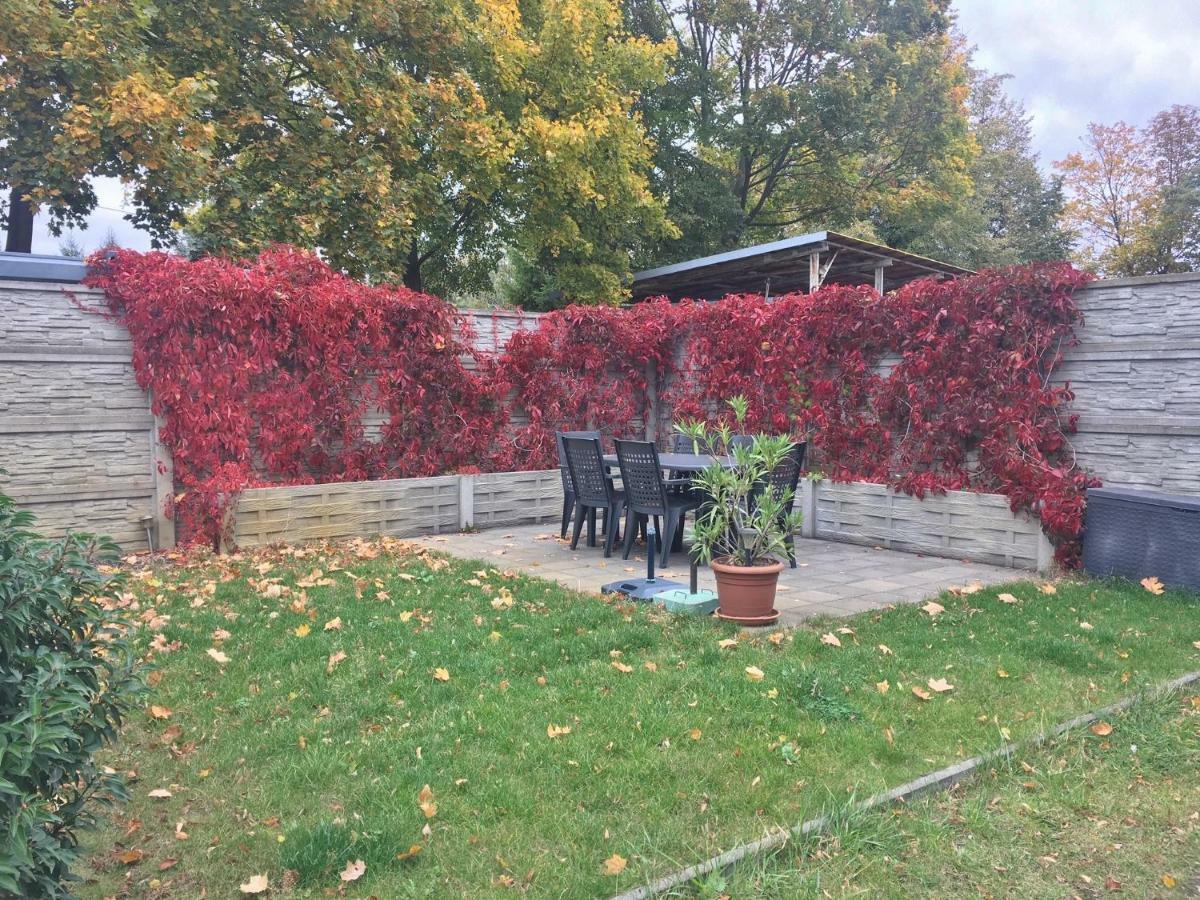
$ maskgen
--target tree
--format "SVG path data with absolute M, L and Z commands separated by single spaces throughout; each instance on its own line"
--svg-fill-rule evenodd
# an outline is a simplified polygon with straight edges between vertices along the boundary
M 1060 224 L 1064 203 L 1061 177 L 1042 175 L 1032 143 L 1030 120 L 1023 106 L 1006 95 L 1003 85 L 1008 78 L 968 66 L 971 88 L 968 102 L 970 133 L 977 149 L 968 168 L 971 190 L 961 194 L 950 213 L 933 221 L 913 221 L 905 228 L 880 229 L 884 236 L 898 246 L 973 268 L 1065 259 L 1070 253 L 1071 236 Z
M 615 0 L 328 0 L 157 4 L 96 0 L 80 8 L 129 6 L 140 16 L 126 36 L 128 67 L 153 86 L 145 102 L 157 107 L 167 91 L 197 84 L 183 122 L 184 140 L 197 127 L 207 139 L 167 160 L 146 160 L 142 147 L 128 147 L 128 160 L 102 139 L 79 149 L 86 164 L 70 172 L 76 190 L 86 191 L 85 174 L 122 174 L 135 180 L 133 219 L 166 245 L 184 222 L 192 245 L 244 255 L 277 241 L 320 250 L 331 263 L 355 276 L 402 280 L 409 286 L 451 292 L 479 286 L 504 247 L 549 268 L 544 290 L 584 301 L 619 300 L 632 246 L 643 237 L 670 233 L 662 205 L 648 190 L 650 148 L 632 106 L 639 92 L 663 78 L 667 48 L 625 35 Z M 54 26 L 26 56 L 43 67 L 81 39 L 72 3 L 39 3 L 55 12 Z M 72 108 L 103 106 L 116 91 L 99 61 L 91 60 L 86 79 L 99 85 L 81 95 L 74 79 L 61 78 L 41 94 Z M 24 181 L 46 181 L 31 150 Z M 162 176 L 167 161 L 172 175 L 183 158 L 191 165 L 190 178 Z M 16 26 L 0 26 L 13 31 L 0 53 L 27 42 Z M 95 204 L 89 192 L 68 210 L 77 215 Z M 55 136 L 36 134 L 30 145 L 56 146 Z
M 884 198 L 897 207 L 940 204 L 959 188 L 967 153 L 963 73 L 949 43 L 946 0 L 838 0 L 625 0 L 624 9 L 630 29 L 653 40 L 669 40 L 676 50 L 668 85 L 641 99 L 640 108 L 657 143 L 655 185 L 667 195 L 669 214 L 683 232 L 678 240 L 652 248 L 651 257 L 684 256 L 775 237 L 807 227 L 836 227 L 866 217 Z
M 7 230 L 6 250 L 30 252 L 35 212 L 48 209 L 50 231 L 58 237 L 66 227 L 80 227 L 97 203 L 88 176 L 105 175 L 132 178 L 185 194 L 196 184 L 213 128 L 195 115 L 207 89 L 203 77 L 172 78 L 147 53 L 142 37 L 154 18 L 150 3 L 128 3 L 115 0 L 9 0 L 0 21 L 0 186 L 8 201 L 0 207 L 0 225 Z

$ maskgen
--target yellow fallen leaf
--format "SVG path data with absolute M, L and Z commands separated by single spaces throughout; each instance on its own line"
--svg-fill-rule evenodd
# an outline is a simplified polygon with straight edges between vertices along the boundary
M 1164 873 L 1161 877 L 1161 882 L 1166 888 L 1171 889 L 1177 886 L 1177 880 L 1170 874 Z
M 551 739 L 556 739 L 560 737 L 571 733 L 571 726 L 561 726 L 553 724 L 549 724 L 546 730 L 547 736 Z
M 302 638 L 308 635 L 311 631 L 310 627 L 307 623 L 303 623 L 294 629 L 295 636 Z
M 763 680 L 765 673 L 760 669 L 754 666 L 749 666 L 745 668 L 745 672 L 749 680 L 753 682 L 758 682 Z
M 229 657 L 217 648 L 209 648 L 206 654 L 219 664 L 223 665 L 229 662 Z
M 821 636 L 820 643 L 835 647 L 841 647 L 841 641 L 837 636 L 831 633 L 826 633 Z
M 879 694 L 886 694 L 890 689 L 890 685 L 887 679 L 879 682 L 877 682 L 875 686 Z
M 604 861 L 603 868 L 605 874 L 611 876 L 619 875 L 625 870 L 628 860 L 615 853 Z
M 893 655 L 893 651 L 885 644 L 879 644 L 877 648 L 881 654 L 886 655 Z
M 124 865 L 131 866 L 141 861 L 145 855 L 143 851 L 135 848 L 131 848 L 122 852 L 117 855 L 117 860 Z
M 422 845 L 418 844 L 413 844 L 405 851 L 395 854 L 395 860 L 403 862 L 413 858 L 419 855 L 423 849 Z
M 996 671 L 997 676 L 1000 678 L 1005 679 L 1010 677 L 1008 672 L 1002 668 L 998 668 Z
M 350 882 L 355 881 L 362 877 L 366 870 L 366 864 L 362 859 L 357 859 L 348 863 L 339 875 L 342 882 Z
M 1048 595 L 1053 595 L 1057 594 L 1057 589 L 1052 583 L 1044 583 L 1038 588 L 1042 593 Z
M 618 660 L 614 659 L 611 663 L 611 666 L 618 671 L 627 674 L 633 672 L 633 667 Z
M 930 678 L 927 682 L 930 689 L 938 693 L 943 693 L 955 690 L 954 686 L 944 679 L 941 678 L 935 679 Z
M 938 603 L 930 600 L 920 608 L 931 617 L 935 617 L 945 611 L 945 607 Z
M 329 656 L 327 662 L 327 674 L 331 674 L 338 665 L 347 658 L 347 654 L 343 651 L 339 650 Z
M 718 641 L 718 647 L 721 649 L 729 649 L 737 646 L 738 642 L 736 639 L 728 638 Z
M 919 686 L 912 686 L 912 692 L 915 696 L 924 701 L 927 701 L 931 699 L 932 695 Z
M 1107 736 L 1111 734 L 1113 730 L 1113 726 L 1105 721 L 1098 721 L 1091 726 L 1089 730 L 1094 734 L 1098 736 Z
M 843 626 L 837 629 L 837 633 L 841 635 L 845 635 L 852 636 L 857 633 L 851 628 Z
M 1010 593 L 1001 593 L 997 595 L 997 599 L 1001 602 L 1007 604 L 1015 604 L 1019 602 L 1017 597 Z
M 438 809 L 431 787 L 426 783 L 419 792 L 418 797 L 418 805 L 421 810 L 427 819 L 436 816 Z
M 657 672 L 657 664 L 652 661 L 644 661 L 644 668 L 651 672 Z
M 438 681 L 443 682 L 448 682 L 450 679 L 450 674 L 447 668 L 439 667 L 433 671 L 433 678 Z
M 766 696 L 770 699 L 776 699 L 778 696 L 778 688 L 771 688 L 766 692 Z
M 697 728 L 692 728 L 689 732 L 690 739 L 694 741 L 698 741 L 701 739 L 702 733 L 701 729 Z
M 269 887 L 269 881 L 267 875 L 263 874 L 257 874 L 251 876 L 246 883 L 240 884 L 240 891 L 244 894 L 258 894 L 266 892 Z
M 784 638 L 784 632 L 776 630 L 771 633 L 768 637 L 768 641 L 776 645 L 780 645 Z
M 1163 594 L 1165 589 L 1162 583 L 1157 577 L 1151 576 L 1141 580 L 1140 584 L 1149 592 L 1155 595 L 1159 595 Z
M 337 617 L 328 621 L 324 624 L 323 631 L 329 631 L 336 630 L 340 631 L 343 627 L 342 618 Z
M 172 709 L 157 705 L 152 705 L 149 710 L 151 717 L 158 720 L 170 718 L 172 714 Z
M 412 610 L 406 610 L 400 612 L 398 617 L 402 623 L 406 623 L 411 620 L 414 614 Z

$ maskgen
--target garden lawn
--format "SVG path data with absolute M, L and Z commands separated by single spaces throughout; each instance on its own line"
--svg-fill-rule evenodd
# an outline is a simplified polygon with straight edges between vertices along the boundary
M 674 618 L 646 606 L 582 595 L 544 581 L 425 554 L 385 541 L 290 549 L 166 564 L 136 573 L 121 601 L 135 604 L 156 669 L 146 710 L 135 716 L 110 764 L 136 773 L 130 805 L 94 840 L 84 896 L 230 896 L 253 875 L 266 875 L 273 891 L 315 897 L 343 885 L 351 897 L 493 896 L 507 887 L 535 896 L 593 896 L 617 891 L 880 790 L 1200 666 L 1200 603 L 1195 596 L 1114 583 L 1022 584 L 944 594 L 935 605 L 901 607 L 793 631 L 745 633 L 715 620 Z M 366 864 L 362 876 L 344 883 L 339 875 L 356 859 Z

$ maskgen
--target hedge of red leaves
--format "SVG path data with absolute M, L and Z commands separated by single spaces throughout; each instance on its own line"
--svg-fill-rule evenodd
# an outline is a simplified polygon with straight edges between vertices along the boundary
M 1088 277 L 1064 264 L 1010 268 L 948 282 L 918 281 L 882 298 L 867 287 L 836 287 L 771 299 L 742 294 L 711 303 L 646 302 L 627 308 L 572 307 L 543 316 L 534 330 L 517 334 L 502 355 L 485 358 L 472 350 L 468 323 L 444 301 L 402 288 L 365 286 L 337 274 L 312 256 L 280 247 L 248 263 L 121 251 L 88 280 L 106 290 L 110 311 L 129 327 L 135 346 L 134 369 L 167 422 L 161 436 L 174 455 L 184 532 L 216 539 L 236 491 L 255 483 L 351 480 L 555 465 L 554 430 L 586 427 L 621 436 L 650 414 L 655 391 L 665 418 L 712 417 L 734 393 L 750 399 L 750 428 L 807 437 L 822 470 L 835 480 L 876 480 L 915 495 L 965 488 L 1005 493 L 1015 509 L 1033 510 L 1071 562 L 1082 520 L 1083 489 L 1093 481 L 1074 465 L 1066 435 L 1074 429 L 1069 390 L 1048 383 L 1079 317 L 1071 293 Z M 369 436 L 364 422 L 374 409 L 383 412 L 381 433 Z M 525 424 L 510 426 L 509 409 L 524 411 Z
M 492 383 L 463 364 L 471 355 L 468 325 L 451 306 L 434 297 L 403 288 L 367 286 L 340 275 L 312 255 L 288 248 L 275 248 L 246 264 L 213 257 L 193 262 L 168 254 L 118 251 L 113 259 L 93 258 L 88 283 L 104 288 L 110 311 L 130 329 L 134 348 L 133 365 L 140 386 L 153 391 L 153 409 L 166 420 L 159 436 L 172 453 L 178 490 L 176 512 L 184 534 L 215 542 L 222 534 L 227 510 L 242 487 L 269 482 L 300 483 L 427 475 L 508 463 L 495 449 L 506 418 Z M 368 415 L 383 419 L 377 438 L 365 440 Z

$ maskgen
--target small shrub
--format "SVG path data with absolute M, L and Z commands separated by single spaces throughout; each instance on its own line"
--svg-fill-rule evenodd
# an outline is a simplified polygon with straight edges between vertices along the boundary
M 117 548 L 111 542 L 86 535 L 72 535 L 60 541 L 45 541 L 29 531 L 34 518 L 0 493 L 0 897 L 68 897 L 72 865 L 79 855 L 78 832 L 94 824 L 96 810 L 124 796 L 121 779 L 96 765 L 95 752 L 115 740 L 124 715 L 143 689 L 126 636 L 127 630 L 114 603 L 103 596 L 115 583 L 103 566 L 116 560 Z

